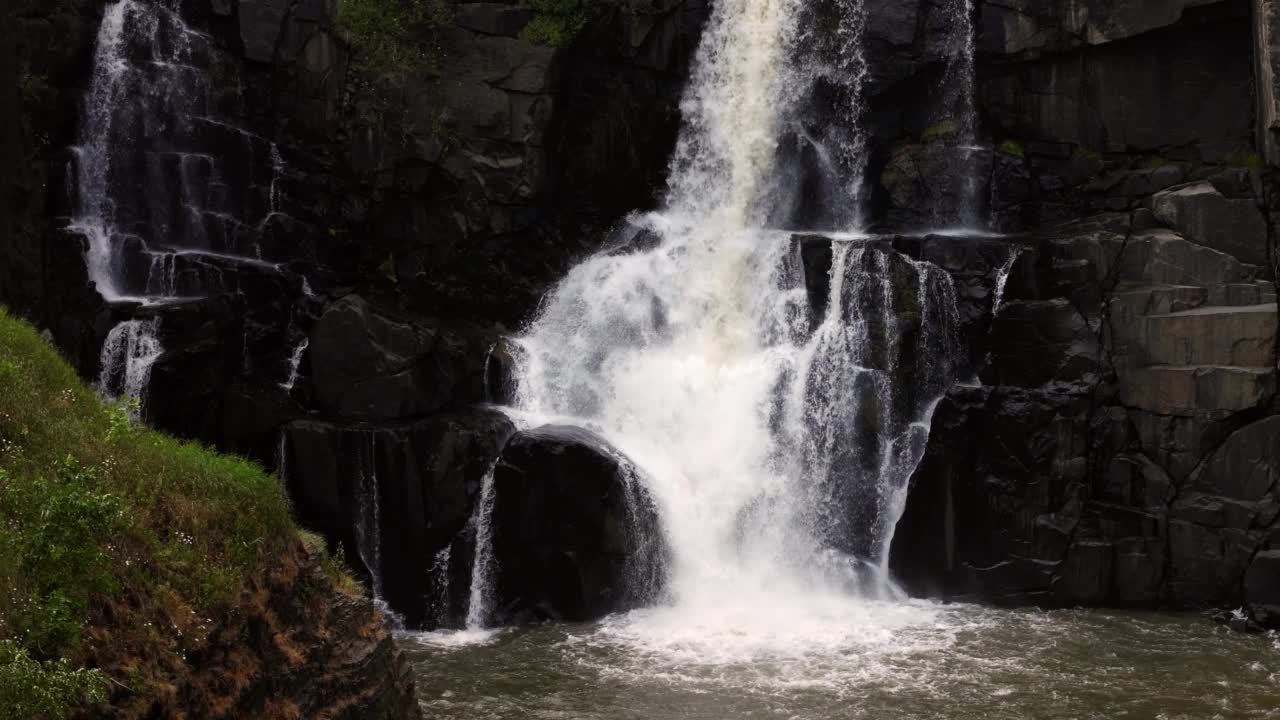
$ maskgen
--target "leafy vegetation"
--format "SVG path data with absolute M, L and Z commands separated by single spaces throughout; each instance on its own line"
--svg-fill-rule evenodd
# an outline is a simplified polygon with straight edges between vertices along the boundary
M 337 19 L 339 27 L 344 31 L 355 50 L 357 61 L 373 72 L 433 72 L 436 58 L 428 31 L 447 20 L 448 10 L 444 0 L 339 0 Z
M 64 716 L 68 709 L 85 702 L 100 702 L 105 700 L 109 681 L 100 671 L 73 668 L 67 661 L 39 662 L 31 658 L 28 652 L 12 641 L 0 641 L 0 720 L 30 720 L 34 718 L 52 718 Z
M 300 546 L 287 501 L 277 481 L 252 463 L 148 430 L 132 420 L 129 406 L 102 400 L 31 326 L 0 309 L 0 720 L 60 716 L 67 705 L 102 698 L 106 674 L 78 668 L 96 652 L 116 653 L 123 646 L 140 655 L 181 654 L 206 638 L 218 616 L 238 597 L 247 577 Z M 321 560 L 336 585 L 352 584 L 336 561 Z M 120 687 L 137 687 L 136 678 L 115 678 Z
M 523 5 L 534 12 L 533 18 L 520 33 L 520 38 L 532 43 L 554 47 L 564 47 L 571 43 L 586 25 L 591 18 L 592 7 L 589 0 L 524 0 Z
M 1026 153 L 1025 145 L 1013 139 L 1007 139 L 998 146 L 997 151 L 1003 154 L 1020 159 L 1025 159 Z

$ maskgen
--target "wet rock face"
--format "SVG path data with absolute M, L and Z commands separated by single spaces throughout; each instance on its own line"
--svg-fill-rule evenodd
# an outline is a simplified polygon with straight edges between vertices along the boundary
M 499 412 L 477 410 L 451 414 L 440 414 L 418 421 L 349 427 L 340 423 L 298 420 L 282 429 L 280 472 L 293 499 L 300 521 L 344 548 L 344 554 L 380 597 L 412 627 L 450 625 L 465 615 L 470 574 L 471 536 L 466 530 L 479 494 L 482 481 L 515 427 Z
M 895 540 L 895 564 L 916 590 L 1016 603 L 1199 607 L 1246 605 L 1257 622 L 1276 624 L 1272 571 L 1280 505 L 1274 468 L 1280 460 L 1276 437 L 1277 308 L 1271 266 L 1253 264 L 1238 256 L 1268 260 L 1264 214 L 1257 209 L 1272 194 L 1248 195 L 1236 184 L 1237 205 L 1209 182 L 1157 192 L 1144 209 L 1072 222 L 1035 235 L 1032 250 L 1013 267 L 1008 303 L 992 325 L 983 387 L 954 389 L 938 409 L 928 452 L 917 473 L 908 507 Z
M 656 508 L 630 463 L 602 439 L 585 430 L 564 426 L 548 426 L 515 434 L 503 450 L 494 475 L 494 503 L 491 520 L 498 618 L 510 621 L 545 619 L 580 621 L 593 619 L 654 600 L 660 590 L 663 547 Z

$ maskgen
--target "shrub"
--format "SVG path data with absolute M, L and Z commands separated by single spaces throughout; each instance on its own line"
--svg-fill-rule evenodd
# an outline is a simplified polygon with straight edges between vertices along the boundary
M 589 0 L 524 0 L 523 5 L 534 11 L 534 17 L 520 33 L 520 38 L 532 43 L 554 47 L 563 47 L 570 44 L 591 18 L 591 8 L 588 4 Z
M 67 661 L 41 662 L 32 659 L 25 650 L 12 641 L 0 641 L 0 720 L 28 720 L 61 718 L 73 707 L 85 703 L 101 702 L 106 699 L 108 680 L 100 671 L 73 668 Z
M 120 499 L 110 494 L 98 491 L 94 468 L 81 468 L 75 460 L 67 456 L 48 478 L 10 478 L 0 469 L 0 518 L 4 518 L 0 549 L 18 575 L 9 592 L 17 590 L 21 593 L 8 599 L 0 628 L 33 650 L 49 657 L 75 647 L 92 594 L 115 591 L 120 585 L 112 572 L 111 559 L 104 542 L 117 536 L 126 524 Z
M 357 61 L 373 72 L 434 72 L 435 58 L 428 31 L 447 19 L 448 11 L 443 0 L 339 0 L 337 22 L 356 51 Z

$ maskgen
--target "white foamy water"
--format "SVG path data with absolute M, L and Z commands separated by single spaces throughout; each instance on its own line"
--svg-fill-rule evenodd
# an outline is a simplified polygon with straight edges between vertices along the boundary
M 285 380 L 278 385 L 287 392 L 291 392 L 295 386 L 299 377 L 301 364 L 303 357 L 309 346 L 309 338 L 303 338 L 292 352 L 290 357 L 288 374 Z
M 859 0 L 839 5 L 837 28 L 817 25 L 831 18 L 796 1 L 744 0 L 715 4 L 682 107 L 685 124 L 673 161 L 666 210 L 630 219 L 633 234 L 657 238 L 647 250 L 601 254 L 578 265 L 545 300 L 540 315 L 519 342 L 516 416 L 523 424 L 565 420 L 601 433 L 630 459 L 656 504 L 670 554 L 660 606 L 612 619 L 601 627 L 599 636 L 670 656 L 713 661 L 840 652 L 841 647 L 890 642 L 894 626 L 926 619 L 927 613 L 896 604 L 901 596 L 887 574 L 888 546 L 905 498 L 906 484 L 922 453 L 933 406 L 949 382 L 955 320 L 955 292 L 946 273 L 870 243 L 855 223 L 843 228 L 832 252 L 824 308 L 811 308 L 800 245 L 789 232 L 767 229 L 776 211 L 796 205 L 787 179 L 807 170 L 781 148 L 805 117 L 816 84 L 839 88 L 843 104 L 835 123 L 802 139 L 815 146 L 833 206 L 812 216 L 857 218 L 865 151 L 860 102 L 865 69 L 861 48 L 865 12 Z M 483 625 L 490 568 L 480 541 L 467 625 L 473 632 Z M 475 527 L 484 536 L 489 499 L 482 497 Z
M 695 634 L 687 620 L 654 608 L 584 626 L 547 625 L 507 630 L 461 648 L 438 636 L 401 636 L 401 645 L 418 669 L 420 702 L 428 717 L 465 720 L 720 720 L 744 718 L 801 718 L 805 720 L 1095 720 L 1166 718 L 1170 720 L 1266 720 L 1276 718 L 1280 700 L 1280 659 L 1274 638 L 1236 634 L 1199 616 L 1093 611 L 1013 611 L 909 602 L 865 605 L 824 630 L 788 629 L 791 619 L 779 616 L 771 635 L 721 632 L 720 638 L 737 637 L 741 644 L 708 654 L 704 633 Z M 732 610 L 724 620 L 707 617 L 706 623 L 731 623 Z
M 99 365 L 98 391 L 104 395 L 127 399 L 136 404 L 136 414 L 141 414 L 144 391 L 150 379 L 152 367 L 163 351 L 158 335 L 159 319 L 153 318 L 141 320 L 127 320 L 116 325 L 109 333 L 100 352 Z

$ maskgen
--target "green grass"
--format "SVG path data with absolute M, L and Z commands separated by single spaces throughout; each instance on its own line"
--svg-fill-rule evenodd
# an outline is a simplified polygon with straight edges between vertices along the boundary
M 444 0 L 338 0 L 337 23 L 354 49 L 357 63 L 369 70 L 380 74 L 402 72 L 434 74 L 437 60 L 430 37 L 430 30 L 448 19 L 448 8 Z
M 102 400 L 30 325 L 0 310 L 0 720 L 60 715 L 50 708 L 100 696 L 102 672 L 80 672 L 86 632 L 96 622 L 111 640 L 178 652 L 172 643 L 198 645 L 219 613 L 238 597 L 246 578 L 274 559 L 301 550 L 287 499 L 276 480 L 252 463 L 148 430 L 131 420 L 128 407 Z M 338 567 L 325 567 L 338 584 L 345 573 Z M 9 696 L 24 685 L 34 688 L 22 698 Z M 178 631 L 179 641 L 159 632 L 159 626 Z M 112 605 L 110 613 L 94 612 Z

